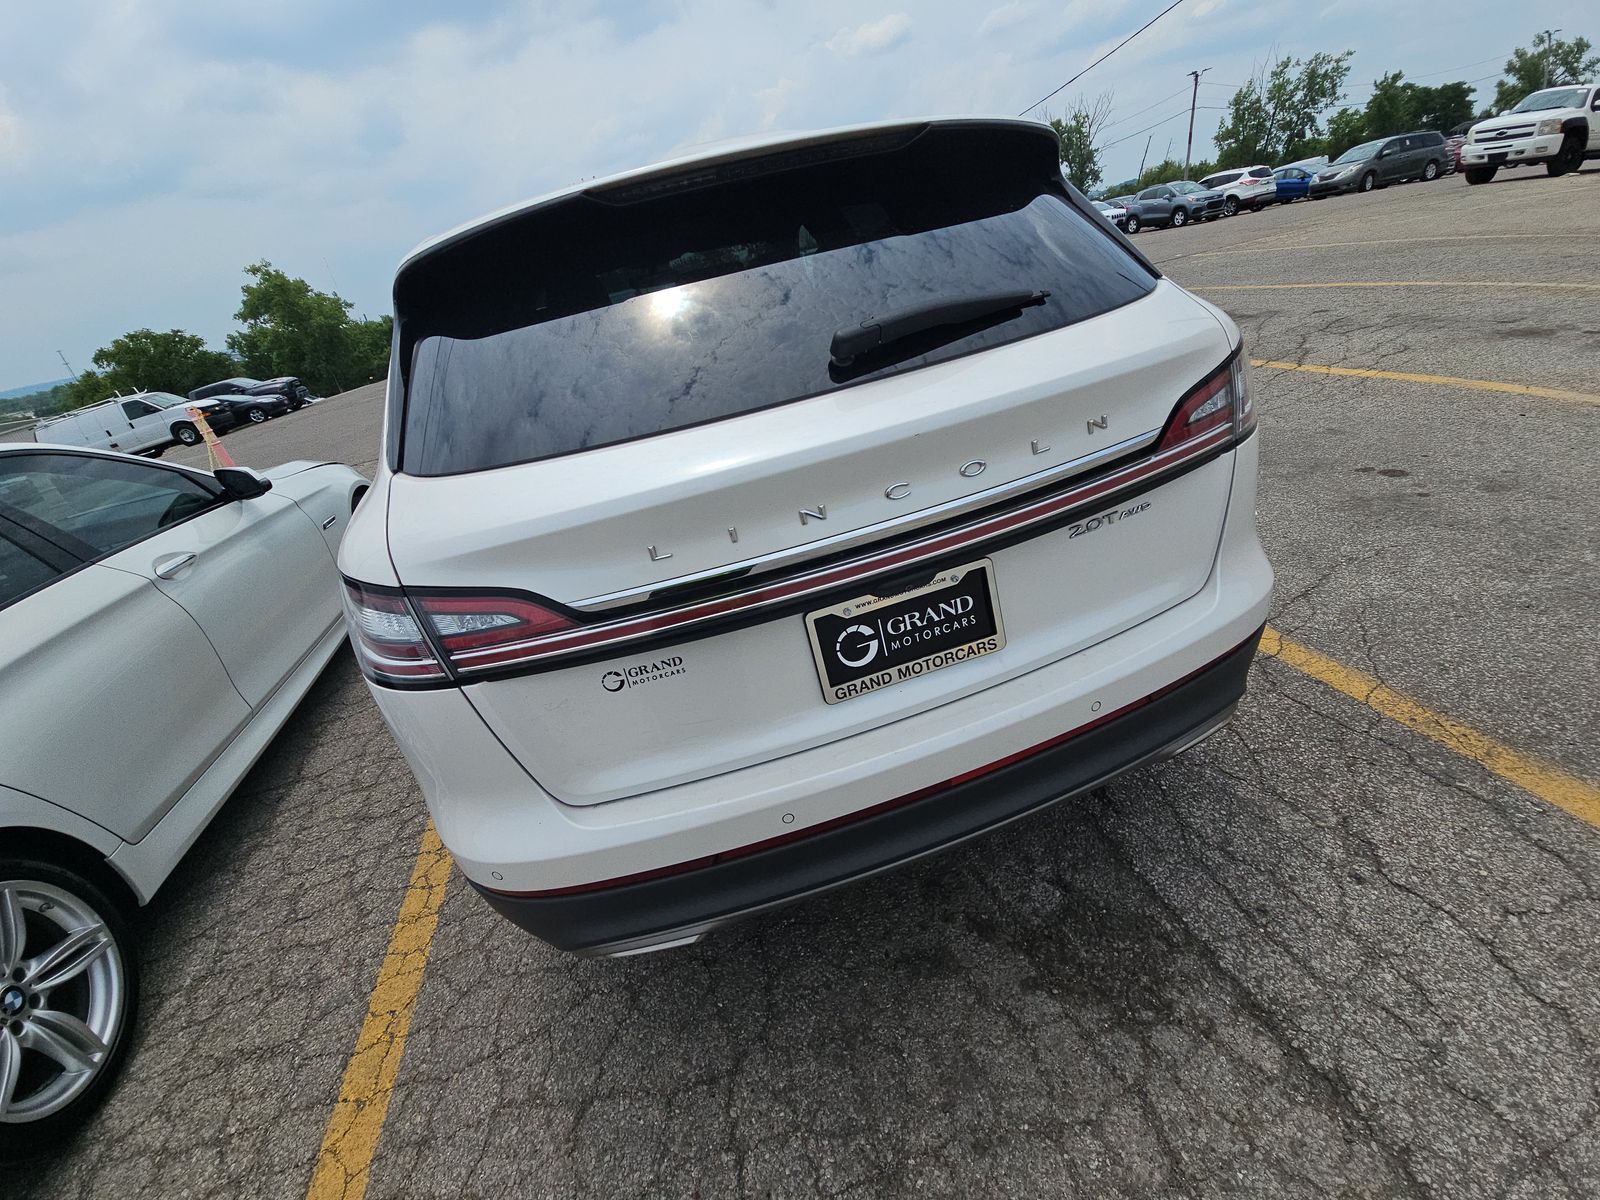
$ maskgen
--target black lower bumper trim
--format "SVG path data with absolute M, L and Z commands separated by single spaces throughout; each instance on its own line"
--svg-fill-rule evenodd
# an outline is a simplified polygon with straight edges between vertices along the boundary
M 1242 645 L 1184 681 L 1113 719 L 973 778 L 902 805 L 885 807 L 856 820 L 768 849 L 678 873 L 597 890 L 548 895 L 510 895 L 474 885 L 494 909 L 560 950 L 595 953 L 671 936 L 838 885 L 956 843 L 1105 782 L 1211 725 L 1242 697 L 1260 630 Z

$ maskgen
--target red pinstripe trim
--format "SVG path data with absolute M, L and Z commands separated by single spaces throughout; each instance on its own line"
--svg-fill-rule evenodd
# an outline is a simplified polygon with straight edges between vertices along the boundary
M 452 656 L 452 665 L 465 678 L 480 670 L 569 655 L 603 645 L 620 645 L 656 634 L 752 610 L 842 586 L 893 569 L 948 554 L 965 551 L 977 544 L 1039 523 L 1086 502 L 1148 479 L 1226 444 L 1234 436 L 1230 423 L 1178 446 L 1083 485 L 933 537 L 867 555 L 832 567 L 723 597 L 656 613 L 580 628 Z

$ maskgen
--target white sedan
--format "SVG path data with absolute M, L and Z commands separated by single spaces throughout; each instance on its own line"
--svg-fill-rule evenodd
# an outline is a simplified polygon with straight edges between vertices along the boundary
M 30 444 L 0 444 L 0 1159 L 44 1149 L 82 1121 L 113 1079 L 131 1035 L 138 993 L 137 968 L 125 923 L 133 910 L 148 901 L 294 709 L 345 637 L 334 554 L 368 481 L 341 464 L 292 463 L 260 475 L 242 468 L 203 472 L 110 452 Z

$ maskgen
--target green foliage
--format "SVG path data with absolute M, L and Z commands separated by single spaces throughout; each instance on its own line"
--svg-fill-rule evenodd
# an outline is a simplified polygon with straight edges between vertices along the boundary
M 291 277 L 263 260 L 244 269 L 255 281 L 244 284 L 242 304 L 235 317 L 244 328 L 227 336 L 228 347 L 243 361 L 245 373 L 258 376 L 297 375 L 314 392 L 334 394 L 383 377 L 387 369 L 391 317 L 355 320 L 350 316 L 351 304 L 335 294 L 315 291 L 305 280 Z
M 1403 72 L 1393 71 L 1374 81 L 1374 90 L 1363 109 L 1341 108 L 1328 119 L 1328 134 L 1318 150 L 1305 149 L 1290 153 L 1289 157 L 1308 157 L 1323 152 L 1335 159 L 1347 149 L 1363 142 L 1415 130 L 1435 130 L 1442 133 L 1474 119 L 1471 84 L 1460 81 L 1430 87 L 1404 81 Z
M 1349 63 L 1353 50 L 1336 54 L 1320 52 L 1305 60 L 1283 57 L 1264 74 L 1261 69 L 1230 99 L 1228 114 L 1214 137 L 1218 152 L 1217 165 L 1222 168 L 1281 162 L 1286 152 L 1322 135 L 1319 116 L 1337 100 L 1350 70 Z
M 1342 108 L 1329 119 L 1325 153 L 1333 160 L 1350 148 L 1366 140 L 1365 127 L 1366 116 L 1363 111 L 1350 108 Z
M 1058 139 L 1058 148 L 1064 174 L 1081 191 L 1086 191 L 1100 182 L 1102 175 L 1097 152 L 1091 142 L 1087 126 L 1078 113 L 1072 113 L 1066 121 L 1055 117 L 1049 122 Z
M 1361 137 L 1368 140 L 1421 129 L 1444 131 L 1473 118 L 1472 89 L 1468 83 L 1457 82 L 1431 87 L 1404 82 L 1402 72 L 1394 71 L 1375 81 L 1374 90 L 1365 107 Z
M 123 335 L 94 353 L 91 359 L 112 391 L 157 390 L 183 395 L 194 388 L 226 377 L 233 372 L 233 360 L 227 353 L 207 349 L 202 338 L 176 329 L 160 333 L 147 329 L 141 329 Z
M 1583 36 L 1567 40 L 1538 34 L 1529 49 L 1515 49 L 1503 68 L 1506 78 L 1498 82 L 1493 105 L 1493 113 L 1513 107 L 1528 95 L 1547 86 L 1590 82 L 1600 71 L 1600 55 L 1590 54 L 1594 47 Z
M 1185 178 L 1184 164 L 1177 159 L 1166 159 L 1161 162 L 1149 167 L 1136 179 L 1125 180 L 1106 189 L 1108 195 L 1132 194 L 1144 188 Z M 1187 178 L 1198 180 L 1220 169 L 1214 161 L 1199 160 L 1191 163 Z
M 1086 193 L 1104 178 L 1095 142 L 1110 113 L 1112 97 L 1109 91 L 1091 102 L 1080 95 L 1065 119 L 1052 117 L 1048 123 L 1057 135 L 1059 156 L 1064 173 L 1074 186 Z
M 0 400 L 0 424 L 27 414 L 41 417 L 56 414 L 72 406 L 70 398 L 72 394 L 71 383 L 61 383 L 52 387 Z

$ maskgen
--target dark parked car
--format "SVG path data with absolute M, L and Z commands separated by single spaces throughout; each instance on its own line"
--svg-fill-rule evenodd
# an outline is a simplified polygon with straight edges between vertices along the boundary
M 1165 227 L 1181 227 L 1196 219 L 1214 219 L 1223 215 L 1224 198 L 1221 193 L 1203 188 L 1191 181 L 1176 181 L 1147 188 L 1138 193 L 1126 219 L 1126 232 L 1133 233 L 1146 226 Z
M 235 377 L 199 387 L 187 394 L 192 401 L 225 395 L 262 397 L 281 396 L 287 401 L 289 411 L 294 411 L 306 405 L 311 399 L 310 392 L 297 377 L 279 377 L 264 381 L 246 377 Z
M 1310 184 L 1314 176 L 1312 171 L 1296 166 L 1279 167 L 1273 172 L 1276 182 L 1276 198 L 1279 203 L 1288 203 L 1307 196 Z
M 260 424 L 273 417 L 284 415 L 295 409 L 289 398 L 281 394 L 270 394 L 256 395 L 223 393 L 201 399 L 213 399 L 226 408 L 232 416 L 235 425 Z
M 1354 191 L 1367 192 L 1377 187 L 1410 179 L 1433 180 L 1443 173 L 1449 161 L 1449 152 L 1442 134 L 1435 131 L 1419 131 L 1375 140 L 1350 148 L 1317 174 L 1309 189 L 1311 198 Z

